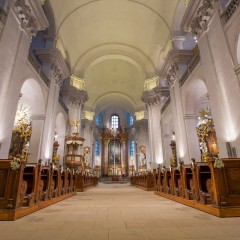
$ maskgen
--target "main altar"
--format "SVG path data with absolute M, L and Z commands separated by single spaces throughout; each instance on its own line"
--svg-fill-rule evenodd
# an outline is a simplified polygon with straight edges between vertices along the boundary
M 101 163 L 102 169 L 102 176 L 123 176 L 127 175 L 128 171 L 128 165 L 127 158 L 128 160 L 127 149 L 127 134 L 124 129 L 119 128 L 114 130 L 113 132 L 113 129 L 104 128 L 103 131 L 102 143 L 103 146 L 102 151 L 103 149 L 102 156 L 102 165 Z

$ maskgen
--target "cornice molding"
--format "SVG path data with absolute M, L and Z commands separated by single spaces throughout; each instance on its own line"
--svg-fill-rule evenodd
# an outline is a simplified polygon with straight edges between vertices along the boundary
M 141 99 L 145 104 L 150 105 L 160 105 L 161 103 L 162 97 L 166 97 L 169 96 L 170 90 L 169 92 L 169 88 L 165 87 L 162 87 L 158 86 L 148 91 L 144 91 L 142 95 Z
M 68 86 L 63 86 L 61 89 L 61 95 L 64 96 L 68 96 L 69 98 L 69 104 L 71 104 L 77 106 L 83 105 L 89 98 L 87 92 L 84 90 L 80 90 L 70 85 Z
M 166 59 L 166 60 L 163 65 L 160 72 L 160 78 L 165 78 L 167 73 L 168 73 L 169 69 L 171 68 L 172 64 L 188 64 L 192 58 L 193 56 L 193 52 L 190 50 L 178 50 L 174 49 L 170 51 Z
M 49 75 L 50 79 L 54 80 L 56 84 L 58 84 L 60 87 L 62 84 L 64 79 L 65 79 L 70 76 L 70 72 L 62 55 L 60 51 L 56 48 L 52 49 L 37 49 L 36 52 L 37 57 L 41 60 L 42 63 L 45 63 L 50 65 L 50 70 Z

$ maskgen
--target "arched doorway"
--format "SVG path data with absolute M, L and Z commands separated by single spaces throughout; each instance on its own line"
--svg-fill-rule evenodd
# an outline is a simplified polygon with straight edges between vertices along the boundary
M 207 161 L 210 153 L 210 150 L 207 142 L 216 144 L 213 149 L 217 149 L 214 153 L 218 154 L 218 152 L 216 137 L 214 123 L 211 115 L 211 111 L 208 92 L 207 88 L 203 80 L 199 79 L 195 79 L 190 83 L 186 89 L 185 93 L 184 106 L 184 114 L 185 124 L 187 132 L 188 146 L 191 159 L 194 158 L 198 161 Z
M 15 121 L 13 128 L 13 133 L 9 153 L 10 157 L 13 157 L 17 154 L 23 154 L 28 155 L 28 162 L 37 162 L 39 157 L 41 147 L 41 143 L 42 133 L 44 123 L 45 115 L 45 108 L 46 104 L 43 92 L 41 87 L 36 80 L 32 79 L 27 79 L 23 84 L 20 93 L 20 98 L 18 104 Z

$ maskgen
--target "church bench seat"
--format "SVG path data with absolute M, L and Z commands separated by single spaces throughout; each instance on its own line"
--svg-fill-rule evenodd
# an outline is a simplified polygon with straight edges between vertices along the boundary
M 200 202 L 203 204 L 211 204 L 211 199 L 210 194 L 211 196 L 210 188 L 208 188 L 209 184 L 211 185 L 211 173 L 210 168 L 208 163 L 202 162 L 196 162 L 194 164 L 193 162 L 193 167 L 194 187 L 195 187 L 194 198 L 195 200 Z
M 38 202 L 39 183 L 39 168 L 41 168 L 41 165 L 39 164 L 26 164 L 25 169 L 24 167 L 23 178 L 25 182 L 26 180 L 27 184 L 27 190 L 24 199 L 24 206 L 31 206 L 37 202 Z M 40 187 L 41 189 L 41 186 Z
M 172 187 L 173 195 L 182 197 L 183 195 L 183 187 L 182 178 L 182 174 L 180 170 L 181 169 L 173 168 L 172 173 Z
M 154 189 L 154 177 L 153 173 L 149 172 L 147 173 L 142 173 L 138 175 L 132 176 L 131 179 L 131 185 L 134 186 L 138 187 L 147 191 L 153 191 Z
M 82 192 L 87 190 L 97 185 L 98 183 L 98 177 L 94 176 L 91 175 L 87 173 L 77 172 L 76 172 L 73 179 L 75 183 L 75 187 L 77 192 Z
M 72 186 L 69 193 L 60 194 L 61 184 L 61 173 L 60 169 L 56 169 L 52 166 L 42 166 L 42 160 L 37 164 L 26 164 L 26 162 L 19 162 L 18 168 L 14 169 L 11 166 L 12 160 L 0 160 L 0 220 L 15 220 L 26 215 L 41 209 L 57 202 L 63 200 L 76 194 L 74 186 Z M 73 174 L 74 173 L 70 173 L 70 179 L 73 179 Z M 69 181 L 74 185 L 73 180 Z M 70 171 L 66 171 L 67 173 Z
M 194 185 L 192 169 L 190 164 L 186 164 L 188 165 L 182 165 L 181 168 L 182 174 L 183 192 L 183 197 L 189 200 L 191 200 L 193 199 L 194 191 Z
M 180 178 L 179 176 L 179 172 L 173 168 L 171 172 L 172 174 L 172 181 L 170 178 L 169 169 L 160 171 L 158 174 L 159 185 L 158 190 L 154 193 L 156 194 L 192 207 L 209 213 L 219 217 L 231 217 L 240 216 L 240 159 L 221 159 L 225 167 L 219 168 L 215 167 L 215 159 L 210 159 L 209 163 L 201 162 L 197 162 L 193 161 L 192 164 L 182 164 L 180 167 Z M 174 193 L 167 191 L 170 187 L 172 183 Z M 161 182 L 165 182 L 162 185 L 170 184 L 162 190 Z M 181 187 L 183 191 L 179 191 Z M 182 192 L 182 195 L 177 193 Z
M 171 169 L 167 168 L 166 169 L 166 170 L 164 174 L 164 179 L 165 177 L 164 181 L 165 185 L 164 183 L 164 192 L 168 194 L 172 194 L 173 193 L 172 188 L 173 184 L 172 183 L 172 174 Z

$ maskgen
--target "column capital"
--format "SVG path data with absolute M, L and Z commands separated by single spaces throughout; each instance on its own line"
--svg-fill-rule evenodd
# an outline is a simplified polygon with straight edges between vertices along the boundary
M 169 95 L 169 89 L 166 87 L 162 87 L 158 86 L 148 91 L 144 91 L 142 95 L 141 99 L 145 104 L 150 105 L 160 105 L 161 103 L 162 97 L 165 97 Z
M 85 129 L 88 128 L 91 132 L 94 128 L 94 124 L 95 124 L 93 120 L 86 119 L 82 119 L 81 122 L 81 129 Z
M 80 107 L 81 105 L 82 109 L 84 104 L 88 99 L 88 95 L 86 91 L 80 90 L 76 96 L 75 94 L 69 97 L 69 104 L 73 106 Z

